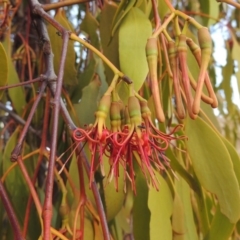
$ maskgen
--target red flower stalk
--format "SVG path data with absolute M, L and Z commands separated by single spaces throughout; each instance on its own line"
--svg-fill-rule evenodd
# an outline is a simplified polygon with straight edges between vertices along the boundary
M 176 126 L 168 135 L 163 133 L 155 127 L 151 120 L 151 114 L 146 101 L 140 101 L 134 96 L 130 96 L 128 101 L 127 114 L 125 116 L 126 124 L 121 127 L 121 104 L 117 101 L 112 101 L 110 109 L 110 117 L 112 130 L 110 131 L 106 128 L 105 123 L 102 118 L 103 116 L 102 112 L 97 114 L 96 113 L 97 118 L 95 124 L 89 126 L 85 129 L 76 129 L 73 134 L 73 138 L 78 142 L 83 142 L 87 141 L 92 154 L 91 159 L 90 183 L 93 179 L 94 173 L 99 165 L 102 166 L 102 158 L 104 153 L 109 159 L 109 163 L 111 167 L 108 176 L 110 182 L 114 177 L 116 188 L 118 191 L 119 166 L 123 167 L 125 173 L 124 178 L 126 182 L 127 178 L 131 182 L 133 191 L 136 192 L 135 181 L 135 176 L 133 164 L 133 156 L 134 156 L 147 180 L 149 185 L 150 183 L 158 190 L 158 183 L 153 168 L 154 167 L 158 170 L 165 170 L 167 165 L 169 168 L 169 160 L 165 157 L 164 153 L 172 140 L 177 139 L 173 135 L 181 125 Z M 130 121 L 128 124 L 128 113 Z

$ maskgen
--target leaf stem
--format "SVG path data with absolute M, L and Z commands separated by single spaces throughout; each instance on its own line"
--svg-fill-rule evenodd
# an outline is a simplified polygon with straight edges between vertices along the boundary
M 42 8 L 46 11 L 47 11 L 63 7 L 70 6 L 76 4 L 78 4 L 92 1 L 94 0 L 66 0 L 66 1 L 51 3 L 42 5 Z
M 164 22 L 161 26 L 157 31 L 153 33 L 152 37 L 154 38 L 155 36 L 155 38 L 165 29 L 166 29 L 167 26 L 172 20 L 175 16 L 176 15 L 175 12 L 177 11 L 175 11 L 171 13 Z
M 224 3 L 226 3 L 235 7 L 239 9 L 240 9 L 240 4 L 232 0 L 217 0 L 217 2 Z
M 117 69 L 102 53 L 86 41 L 80 38 L 74 33 L 70 33 L 70 39 L 78 42 L 82 44 L 93 52 L 101 58 L 109 67 L 114 73 L 116 75 L 117 75 L 122 78 L 123 76 L 124 78 L 124 74 Z
M 20 226 L 19 224 L 13 208 L 10 201 L 6 191 L 3 185 L 2 181 L 0 181 L 0 196 L 5 210 L 6 210 L 8 217 L 13 229 L 15 239 L 24 240 L 24 239 L 21 232 Z

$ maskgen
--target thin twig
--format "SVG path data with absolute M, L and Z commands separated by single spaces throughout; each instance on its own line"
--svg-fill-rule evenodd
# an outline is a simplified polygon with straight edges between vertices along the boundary
M 0 109 L 4 110 L 5 112 L 9 113 L 9 116 L 15 120 L 15 121 L 24 126 L 26 123 L 27 122 L 18 115 L 13 112 L 13 111 L 6 107 L 6 105 L 1 102 L 0 103 Z M 29 131 L 30 131 L 34 134 L 38 136 L 40 136 L 39 132 L 36 130 L 31 126 L 29 126 Z
M 19 223 L 18 222 L 17 218 L 15 214 L 15 212 L 13 208 L 6 192 L 2 182 L 0 180 L 0 195 L 4 208 L 6 211 L 10 222 L 12 226 L 15 238 L 16 239 L 20 240 L 24 240 L 24 239 L 21 232 Z
M 50 235 L 50 230 L 52 214 L 52 199 L 54 180 L 54 171 L 55 161 L 57 142 L 58 124 L 59 120 L 60 100 L 61 96 L 61 92 L 63 81 L 64 69 L 67 52 L 67 48 L 69 39 L 69 34 L 66 30 L 62 33 L 63 39 L 63 43 L 60 63 L 58 76 L 57 79 L 57 84 L 54 99 L 55 100 L 51 103 L 54 105 L 53 118 L 53 126 L 51 139 L 50 156 L 47 176 L 46 183 L 45 197 L 43 214 L 44 226 L 44 239 L 49 239 Z
M 41 86 L 39 93 L 36 99 L 35 100 L 33 105 L 29 114 L 26 122 L 19 138 L 18 137 L 18 142 L 14 149 L 13 150 L 11 154 L 11 161 L 16 161 L 18 157 L 21 153 L 24 139 L 25 139 L 27 133 L 31 122 L 37 107 L 41 99 L 47 85 L 47 82 L 44 82 Z
M 53 3 L 46 4 L 42 5 L 42 8 L 46 11 L 47 11 L 60 8 L 61 7 L 70 6 L 76 4 L 84 3 L 89 2 L 94 0 L 67 0 L 65 1 L 64 1 Z
M 224 3 L 226 3 L 235 7 L 239 9 L 240 9 L 240 4 L 234 1 L 230 0 L 217 0 L 217 2 Z

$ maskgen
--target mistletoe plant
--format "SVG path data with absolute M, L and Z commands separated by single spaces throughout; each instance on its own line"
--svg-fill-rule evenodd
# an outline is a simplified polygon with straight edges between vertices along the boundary
M 179 1 L 172 3 L 168 0 L 123 0 L 119 2 L 105 1 L 66 0 L 57 2 L 32 0 L 26 1 L 0 1 L 0 98 L 1 155 L 0 162 L 0 239 L 88 239 L 134 239 L 138 240 L 171 239 L 219 239 L 239 239 L 240 199 L 240 161 L 236 146 L 239 139 L 239 106 L 233 104 L 230 77 L 236 76 L 239 84 L 240 48 L 238 34 L 239 4 L 231 1 Z M 226 11 L 234 16 L 228 23 L 226 46 L 228 63 L 222 70 L 223 79 L 218 87 L 216 82 L 219 77 L 214 73 L 218 66 L 213 57 L 213 41 L 214 27 L 227 17 Z M 217 119 L 227 119 L 221 127 Z M 227 4 L 233 5 L 236 9 L 226 8 Z M 234 70 L 234 60 L 239 68 Z M 217 108 L 214 114 L 212 108 Z

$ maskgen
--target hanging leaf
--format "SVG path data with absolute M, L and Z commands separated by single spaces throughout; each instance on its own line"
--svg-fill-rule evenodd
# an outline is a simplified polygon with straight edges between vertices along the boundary
M 93 16 L 91 12 L 87 10 L 84 18 L 80 26 L 81 31 L 83 31 L 88 34 L 91 44 L 92 45 L 96 48 L 99 49 L 99 41 L 97 33 L 99 23 L 97 21 Z
M 226 147 L 231 158 L 233 164 L 233 168 L 238 181 L 239 187 L 240 185 L 240 159 L 238 153 L 237 153 L 235 148 L 233 146 L 226 138 L 222 137 L 221 138 Z
M 79 121 L 81 126 L 83 127 L 86 124 L 94 123 L 95 119 L 95 112 L 97 109 L 97 101 L 99 92 L 100 84 L 99 80 L 97 78 L 90 82 L 88 86 L 87 86 L 83 89 L 83 93 L 82 98 L 80 103 L 74 105 L 75 110 Z
M 133 231 L 134 239 L 143 240 L 149 240 L 151 239 L 149 234 L 150 228 L 149 223 L 150 225 L 150 212 L 148 206 L 148 187 L 146 183 L 146 180 L 139 168 L 136 172 L 136 188 L 137 194 L 134 198 L 133 211 L 132 209 L 133 219 Z
M 236 176 L 234 172 L 233 165 L 229 154 L 224 144 L 219 136 L 213 131 L 211 127 L 207 124 L 200 118 L 198 118 L 194 121 L 191 121 L 188 117 L 186 124 L 186 134 L 189 139 L 187 142 L 187 147 L 193 166 L 195 172 L 199 180 L 204 188 L 213 193 L 217 196 L 219 202 L 220 208 L 222 213 L 227 216 L 232 223 L 235 223 L 240 217 L 240 206 L 238 203 L 240 200 L 240 196 L 239 187 Z
M 197 232 L 194 220 L 192 205 L 191 201 L 190 188 L 186 181 L 181 177 L 178 178 L 180 179 L 176 179 L 175 182 L 176 190 L 180 199 L 183 208 L 184 222 L 184 234 L 182 235 L 175 235 L 176 239 L 178 239 L 183 236 L 185 240 L 197 240 L 198 238 Z M 181 156 L 179 153 L 179 157 L 181 164 L 182 165 L 183 165 L 183 161 Z M 177 213 L 176 216 L 176 224 L 178 224 L 177 219 Z M 173 211 L 173 215 L 174 217 L 174 213 Z
M 217 1 L 207 0 L 199 0 L 201 12 L 211 17 L 204 17 L 203 20 L 203 25 L 205 26 L 209 26 L 216 23 L 216 22 L 218 18 L 219 14 L 219 3 Z M 216 20 L 214 20 L 215 18 Z
M 148 66 L 146 58 L 145 48 L 147 40 L 151 35 L 152 29 L 151 24 L 147 17 L 146 17 L 142 11 L 137 8 L 133 7 L 128 13 L 122 22 L 119 29 L 119 51 L 120 65 L 122 72 L 130 78 L 133 82 L 135 91 L 138 91 L 141 87 L 147 75 L 148 71 Z
M 233 41 L 233 47 L 231 52 L 232 56 L 233 59 L 237 61 L 238 67 L 238 69 L 236 73 L 235 74 L 237 79 L 238 89 L 239 95 L 240 93 L 240 45 L 235 36 L 232 32 L 230 32 L 231 36 L 231 40 Z
M 0 43 L 0 67 L 1 65 L 0 72 L 0 87 L 2 87 L 6 85 L 7 84 L 8 76 L 8 70 L 9 66 L 8 65 L 7 56 L 3 46 L 1 42 Z M 4 91 L 0 91 L 0 99 L 1 99 L 3 92 Z
M 74 43 L 73 41 L 69 41 L 68 43 L 66 60 L 64 68 L 64 84 L 69 85 L 75 85 L 77 84 L 77 80 L 76 75 L 77 77 L 77 72 L 75 68 L 75 64 L 76 56 L 74 49 Z M 48 31 L 51 43 L 52 50 L 54 55 L 54 69 L 56 73 L 57 75 L 59 71 L 59 67 L 61 59 L 62 46 L 63 42 L 61 37 L 57 34 L 57 30 L 51 25 L 49 23 L 48 27 Z M 54 19 L 65 28 L 71 31 L 72 31 L 70 24 L 64 14 L 63 10 L 58 10 L 56 15 Z
M 229 51 L 227 51 L 227 63 L 223 68 L 222 70 L 223 80 L 220 85 L 219 87 L 223 89 L 224 91 L 225 99 L 227 103 L 227 110 L 229 114 L 232 114 L 233 108 L 232 96 L 233 92 L 232 86 L 230 84 L 234 66 L 233 65 L 233 60 Z
M 8 90 L 12 103 L 14 110 L 20 115 L 23 113 L 24 107 L 26 104 L 24 91 L 22 87 L 14 87 L 16 88 L 11 88 Z M 18 77 L 17 73 L 13 64 L 11 60 L 9 58 L 8 63 L 9 67 L 8 80 L 8 84 L 10 85 L 19 83 L 20 81 Z
M 7 176 L 5 180 L 4 184 L 8 193 L 11 198 L 12 203 L 17 216 L 20 223 L 22 224 L 24 220 L 25 211 L 29 194 L 28 187 L 20 170 L 18 166 L 16 166 Z M 16 146 L 18 134 L 19 134 L 19 128 L 17 128 L 11 136 L 8 141 L 4 150 L 3 157 L 3 164 L 2 162 L 3 172 L 5 173 L 13 163 L 10 161 L 11 153 L 15 146 Z
M 149 189 L 148 200 L 148 206 L 151 213 L 150 218 L 150 239 L 153 240 L 157 240 L 161 239 L 168 240 L 172 240 L 172 228 L 170 219 L 172 214 L 173 208 L 173 201 L 171 193 L 169 188 L 166 182 L 160 174 L 158 178 L 160 187 L 159 191 L 155 191 L 157 190 L 152 188 Z
M 87 86 L 90 82 L 93 79 L 96 67 L 96 63 L 94 59 L 95 58 L 92 58 L 87 66 L 83 72 L 79 74 L 78 79 L 78 85 L 74 87 L 74 88 L 71 95 L 71 99 L 72 103 L 78 103 L 82 96 L 82 92 L 83 88 Z
M 167 5 L 165 0 L 159 0 L 158 3 L 158 9 L 159 15 L 162 21 L 163 21 L 164 17 L 169 13 L 170 13 L 170 10 Z
M 227 217 L 221 213 L 221 212 L 218 207 L 212 221 L 210 230 L 207 236 L 204 240 L 216 240 L 216 239 L 220 240 L 224 240 L 229 239 L 233 231 L 235 224 L 231 223 Z
M 125 0 L 121 1 L 116 11 L 112 21 L 112 31 L 111 36 L 114 36 L 114 34 L 120 24 L 123 19 L 127 14 L 133 7 L 136 2 L 136 0 Z
M 174 197 L 173 206 L 172 222 L 173 238 L 175 240 L 184 240 L 185 238 L 186 230 L 184 224 L 185 226 L 185 221 L 183 204 L 182 201 L 177 192 L 176 192 Z
M 118 44 L 118 32 L 117 30 L 112 38 L 111 37 L 111 26 L 112 20 L 117 9 L 117 5 L 115 3 L 107 1 L 105 3 L 100 16 L 100 26 L 99 26 L 101 41 L 102 46 L 104 55 L 118 68 L 119 68 L 119 63 Z M 114 74 L 110 68 L 105 64 L 104 63 L 106 74 L 106 80 L 108 84 L 113 80 Z

